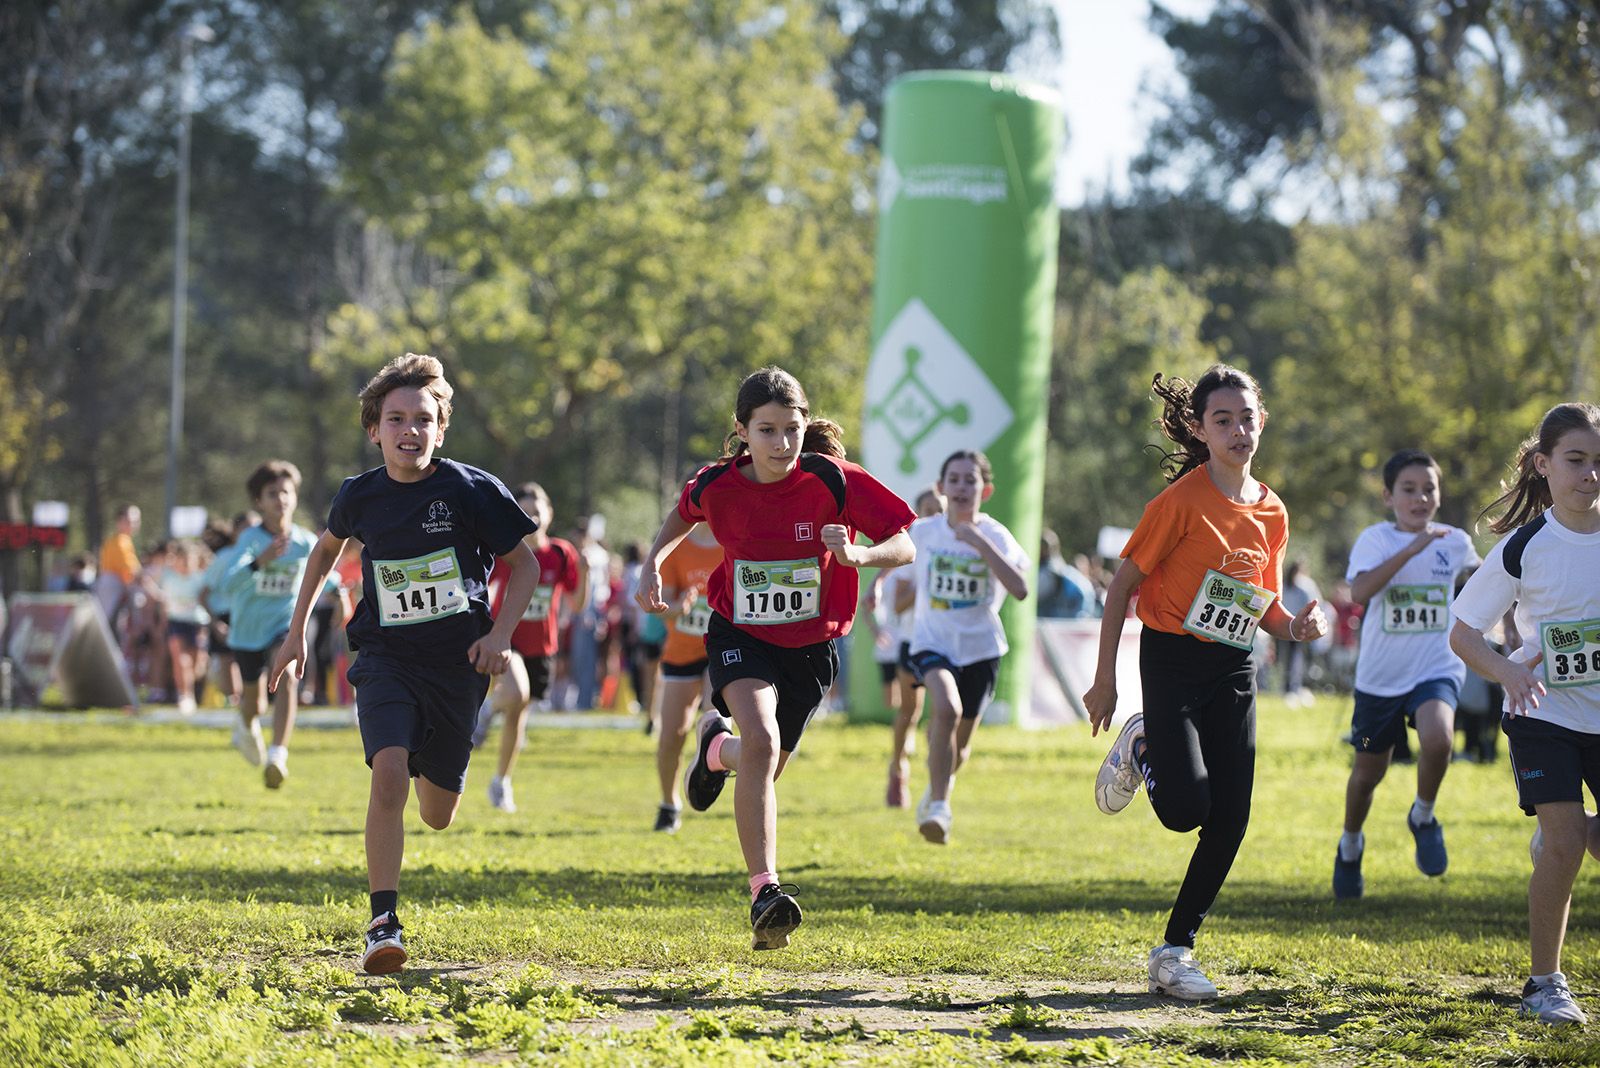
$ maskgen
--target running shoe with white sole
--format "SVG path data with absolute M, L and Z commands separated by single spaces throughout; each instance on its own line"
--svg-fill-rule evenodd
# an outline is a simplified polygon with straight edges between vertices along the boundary
M 658 806 L 658 812 L 653 831 L 670 834 L 674 834 L 681 828 L 681 810 L 678 806 L 662 804 Z
M 493 776 L 488 785 L 488 797 L 492 807 L 502 812 L 513 813 L 517 811 L 512 785 L 509 779 L 498 776 Z
M 264 781 L 267 788 L 276 790 L 280 788 L 288 776 L 287 767 L 287 750 L 285 746 L 272 746 L 267 750 L 264 772 Z
M 232 744 L 252 767 L 262 767 L 265 762 L 265 744 L 258 720 L 253 720 L 247 727 L 242 721 L 235 724 L 232 737 Z
M 1572 995 L 1565 975 L 1557 971 L 1545 984 L 1537 984 L 1531 979 L 1525 984 L 1518 1015 L 1535 1017 L 1542 1023 L 1553 1025 L 1586 1024 L 1587 1017 Z
M 1332 883 L 1334 898 L 1342 900 L 1360 899 L 1364 893 L 1364 878 L 1361 867 L 1364 849 L 1351 861 L 1344 861 L 1340 848 L 1336 847 L 1336 851 Z
M 400 970 L 408 959 L 401 934 L 402 926 L 393 912 L 387 912 L 372 920 L 365 933 L 365 948 L 360 961 L 361 968 L 368 974 L 378 975 L 389 974 Z
M 932 844 L 946 844 L 953 819 L 953 814 L 948 800 L 929 800 L 919 822 L 919 830 L 923 838 Z
M 706 811 L 719 795 L 729 775 L 728 771 L 712 771 L 708 766 L 708 756 L 711 743 L 717 736 L 732 733 L 728 721 L 715 710 L 710 710 L 703 715 L 697 725 L 697 747 L 695 756 L 685 771 L 684 792 L 689 805 L 696 811 Z
M 1442 875 L 1448 868 L 1448 858 L 1441 824 L 1436 818 L 1420 825 L 1413 823 L 1408 812 L 1405 823 L 1415 839 L 1415 862 L 1420 872 L 1431 877 Z
M 1134 755 L 1134 743 L 1144 735 L 1143 716 L 1139 713 L 1129 718 L 1103 761 L 1096 778 L 1095 795 L 1097 805 L 1104 814 L 1114 814 L 1126 808 L 1137 792 L 1142 779 Z
M 1215 999 L 1218 995 L 1218 990 L 1194 961 L 1189 947 L 1168 945 L 1162 945 L 1151 950 L 1148 969 L 1150 992 L 1170 996 L 1181 1000 L 1196 1001 Z
M 768 884 L 761 889 L 751 906 L 752 950 L 771 950 L 787 947 L 791 933 L 802 924 L 802 913 L 793 896 L 799 889 L 791 884 Z

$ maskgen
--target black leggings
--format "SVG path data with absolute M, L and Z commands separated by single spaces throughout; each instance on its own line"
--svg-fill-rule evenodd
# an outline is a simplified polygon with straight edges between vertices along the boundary
M 1198 841 L 1171 913 L 1165 935 L 1166 943 L 1192 947 L 1198 928 L 1213 905 L 1233 863 L 1247 827 L 1253 788 L 1255 749 L 1255 671 L 1250 651 L 1145 627 L 1141 634 L 1140 669 L 1144 705 L 1146 784 L 1151 805 L 1164 826 L 1179 833 L 1199 829 Z

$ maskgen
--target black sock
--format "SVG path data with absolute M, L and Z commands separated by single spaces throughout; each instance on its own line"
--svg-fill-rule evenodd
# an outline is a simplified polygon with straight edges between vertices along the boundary
M 397 910 L 398 896 L 397 890 L 371 892 L 370 897 L 371 909 L 373 920 L 386 913 L 393 913 Z

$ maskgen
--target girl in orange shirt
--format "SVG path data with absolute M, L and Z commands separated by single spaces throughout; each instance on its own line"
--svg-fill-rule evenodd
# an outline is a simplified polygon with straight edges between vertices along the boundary
M 1095 734 L 1110 724 L 1117 705 L 1116 653 L 1129 602 L 1139 590 L 1141 713 L 1129 718 L 1096 778 L 1096 803 L 1108 815 L 1127 807 L 1142 780 L 1158 818 L 1179 833 L 1199 829 L 1199 838 L 1170 916 L 1163 943 L 1151 950 L 1148 968 L 1151 991 L 1191 1001 L 1215 998 L 1218 990 L 1191 958 L 1195 935 L 1221 889 L 1246 831 L 1253 785 L 1255 742 L 1253 641 L 1258 628 L 1279 639 L 1308 642 L 1327 632 L 1327 621 L 1314 599 L 1292 619 L 1279 602 L 1287 527 L 1287 514 L 1277 494 L 1252 477 L 1250 469 L 1267 416 L 1254 378 L 1232 367 L 1216 364 L 1195 383 L 1156 376 L 1154 390 L 1165 406 L 1158 425 L 1177 448 L 1162 461 L 1171 485 L 1150 503 L 1122 554 L 1123 561 L 1107 592 L 1095 682 L 1083 698 Z
M 660 566 L 664 602 L 673 607 L 659 666 L 659 679 L 655 690 L 659 719 L 657 761 L 661 798 L 654 830 L 674 834 L 681 826 L 681 801 L 678 791 L 679 768 L 684 744 L 692 725 L 691 710 L 710 706 L 708 666 L 705 639 L 711 613 L 707 596 L 708 581 L 723 561 L 723 551 L 704 523 L 696 525 Z

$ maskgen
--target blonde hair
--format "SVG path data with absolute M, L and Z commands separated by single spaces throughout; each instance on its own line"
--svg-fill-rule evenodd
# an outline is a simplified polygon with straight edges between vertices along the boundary
M 368 431 L 376 426 L 381 418 L 383 401 L 390 392 L 400 388 L 418 388 L 434 396 L 438 406 L 438 424 L 441 431 L 448 428 L 452 408 L 453 388 L 445 378 L 441 362 L 430 355 L 409 353 L 390 361 L 367 384 L 360 392 L 362 427 Z

